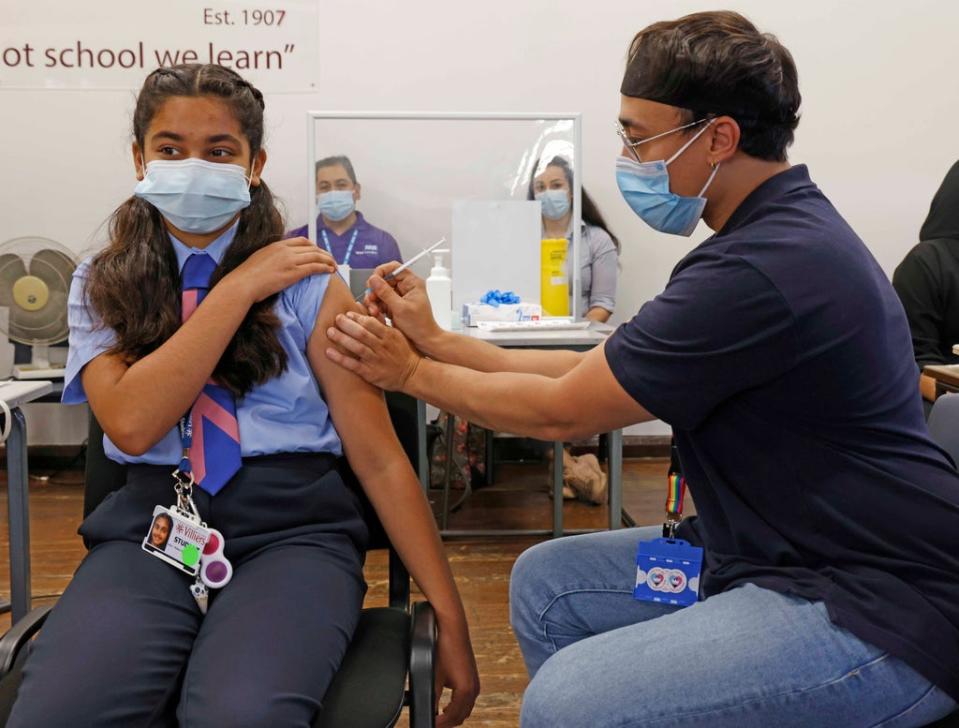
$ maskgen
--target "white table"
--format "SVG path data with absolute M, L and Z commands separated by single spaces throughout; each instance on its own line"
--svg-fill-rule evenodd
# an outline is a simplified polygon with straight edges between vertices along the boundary
M 472 326 L 455 332 L 466 336 L 486 341 L 505 348 L 530 348 L 587 351 L 604 342 L 614 329 L 611 325 L 593 322 L 588 329 L 528 331 L 484 331 Z M 551 535 L 555 537 L 563 535 L 563 442 L 553 442 L 553 522 L 551 530 L 443 530 L 443 534 L 448 536 L 531 535 Z M 623 518 L 622 505 L 622 429 L 609 433 L 608 452 L 608 479 L 609 529 L 621 528 Z M 426 418 L 425 403 L 419 402 L 418 417 L 420 452 L 419 462 L 421 483 L 426 491 L 429 486 L 429 467 L 426 450 Z M 581 530 L 572 530 L 565 533 L 577 533 Z
M 54 390 L 51 381 L 17 380 L 0 383 L 0 397 L 11 409 L 11 431 L 6 443 L 8 486 L 8 508 L 11 600 L 12 622 L 16 624 L 31 608 L 28 464 L 26 425 L 20 406 L 40 398 Z
M 588 350 L 604 342 L 614 329 L 611 325 L 592 322 L 587 329 L 506 331 L 487 331 L 474 327 L 469 327 L 456 332 L 469 337 L 486 341 L 502 347 L 511 348 L 554 348 L 580 350 Z

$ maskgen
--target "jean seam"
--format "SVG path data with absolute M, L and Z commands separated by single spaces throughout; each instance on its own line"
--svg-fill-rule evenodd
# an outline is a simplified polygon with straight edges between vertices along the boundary
M 645 728 L 670 720 L 681 718 L 701 717 L 713 713 L 718 713 L 760 701 L 772 700 L 798 696 L 835 685 L 858 673 L 863 669 L 886 660 L 890 656 L 887 652 L 849 669 L 842 675 L 810 687 L 783 691 L 775 694 L 749 697 L 737 702 L 719 706 L 713 706 L 704 710 L 653 717 L 648 721 L 640 724 Z M 633 724 L 631 719 L 617 725 L 617 728 L 626 728 Z
M 632 590 L 624 590 L 621 588 L 594 588 L 570 589 L 559 593 L 553 596 L 542 609 L 537 612 L 537 620 L 540 625 L 543 640 L 548 643 L 554 654 L 560 651 L 553 638 L 548 634 L 547 623 L 545 618 L 547 613 L 556 603 L 560 598 L 574 594 L 595 593 L 609 593 L 632 594 Z
M 545 615 L 555 604 L 560 598 L 574 594 L 591 593 L 609 593 L 632 594 L 633 590 L 625 590 L 619 587 L 601 588 L 594 587 L 590 588 L 570 589 L 559 593 L 553 596 L 537 614 L 537 619 L 541 621 Z
M 924 702 L 927 697 L 937 689 L 937 685 L 931 684 L 928 688 L 917 700 L 907 707 L 895 714 L 882 719 L 872 728 L 880 728 L 891 721 L 896 720 L 905 716 L 916 709 L 920 704 Z

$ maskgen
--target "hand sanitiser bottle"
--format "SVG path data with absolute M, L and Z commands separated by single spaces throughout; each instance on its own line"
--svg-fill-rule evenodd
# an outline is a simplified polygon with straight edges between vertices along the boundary
M 449 253 L 449 249 L 438 249 L 433 251 L 434 259 L 434 265 L 426 282 L 426 290 L 431 306 L 433 318 L 442 329 L 449 331 L 452 327 L 452 284 L 449 269 L 444 266 L 443 253 Z

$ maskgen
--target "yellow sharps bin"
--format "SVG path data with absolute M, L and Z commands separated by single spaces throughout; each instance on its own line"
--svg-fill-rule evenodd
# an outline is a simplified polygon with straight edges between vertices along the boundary
M 543 239 L 541 245 L 541 304 L 545 315 L 554 316 L 570 316 L 569 295 L 569 284 L 566 265 L 568 241 L 563 239 Z

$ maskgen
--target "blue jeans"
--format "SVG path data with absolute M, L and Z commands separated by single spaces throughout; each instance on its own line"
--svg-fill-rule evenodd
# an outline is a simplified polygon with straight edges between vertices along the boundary
M 633 599 L 637 542 L 662 535 L 659 526 L 565 538 L 539 544 L 522 554 L 513 568 L 510 589 L 511 622 L 532 679 L 523 700 L 521 724 L 526 728 L 573 726 L 651 728 L 697 726 L 749 728 L 840 727 L 876 726 L 902 728 L 924 725 L 946 715 L 957 707 L 952 699 L 904 663 L 832 624 L 823 605 L 747 584 L 683 609 Z

